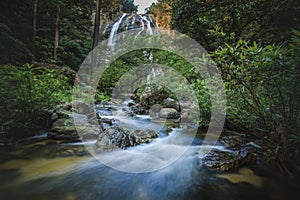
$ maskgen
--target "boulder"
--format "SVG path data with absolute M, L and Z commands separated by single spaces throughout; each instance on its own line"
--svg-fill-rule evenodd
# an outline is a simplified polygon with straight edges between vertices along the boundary
M 131 110 L 133 114 L 138 115 L 148 115 L 149 113 L 149 111 L 143 108 L 139 108 L 139 107 L 132 106 L 131 108 L 130 106 L 130 110 Z
M 62 111 L 57 113 L 57 114 L 60 118 L 56 119 L 53 123 L 49 131 L 48 132 L 47 136 L 49 139 L 60 140 L 65 140 L 74 142 L 83 139 L 96 139 L 98 134 L 101 129 L 99 125 L 99 123 L 95 124 L 89 122 L 91 121 L 88 116 L 81 114 L 73 113 L 66 111 Z M 75 126 L 74 119 L 76 119 L 76 124 Z M 78 135 L 78 131 L 80 132 L 80 136 Z
M 180 111 L 180 106 L 179 102 L 171 98 L 169 98 L 165 99 L 162 103 L 162 106 L 165 108 L 173 108 L 177 110 L 178 111 Z
M 169 93 L 167 92 L 166 88 L 162 87 L 157 87 L 151 86 L 153 87 L 149 87 L 144 90 L 140 97 L 140 106 L 145 108 L 148 109 L 152 106 L 156 104 L 162 104 L 163 101 L 169 97 Z
M 126 147 L 133 146 L 136 144 L 135 138 L 132 136 L 128 130 L 114 125 L 105 130 L 103 133 L 99 134 L 98 141 L 97 139 L 96 146 L 98 150 L 100 150 L 105 151 L 117 149 L 125 149 Z
M 153 139 L 158 137 L 157 133 L 153 130 L 135 130 L 132 134 L 135 138 L 136 143 L 139 144 L 144 143 L 148 143 L 152 142 Z
M 152 106 L 149 111 L 150 117 L 155 118 L 159 118 L 159 113 L 163 107 L 161 106 L 163 105 L 157 104 L 156 104 Z
M 159 113 L 159 117 L 169 119 L 175 119 L 180 118 L 180 114 L 176 109 L 172 108 L 165 108 L 161 109 Z
M 227 171 L 244 166 L 244 165 L 255 164 L 256 160 L 256 156 L 257 152 L 255 148 L 249 143 L 249 144 L 242 145 L 240 149 L 239 150 L 225 151 L 213 150 L 210 152 L 202 159 L 204 166 L 221 170 L 222 171 Z
M 100 134 L 96 143 L 96 147 L 98 150 L 105 151 L 113 150 L 118 149 L 124 149 L 128 147 L 143 143 L 148 143 L 158 136 L 154 130 L 136 130 L 132 132 L 124 128 L 120 127 L 116 125 L 113 125 Z

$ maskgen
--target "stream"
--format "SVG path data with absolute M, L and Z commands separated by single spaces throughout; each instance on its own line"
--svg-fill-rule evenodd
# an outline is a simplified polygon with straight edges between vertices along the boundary
M 204 134 L 198 134 L 188 146 L 185 141 L 191 141 L 189 132 L 193 132 L 195 128 L 173 128 L 169 134 L 158 130 L 163 126 L 158 123 L 152 122 L 150 116 L 138 116 L 131 118 L 118 114 L 118 117 L 112 112 L 99 107 L 98 113 L 108 118 L 114 118 L 116 122 L 130 128 L 137 126 L 147 129 L 157 129 L 160 134 L 153 142 L 132 147 L 127 150 L 118 150 L 104 153 L 113 160 L 114 164 L 122 169 L 143 168 L 165 162 L 170 157 L 185 148 L 183 155 L 170 164 L 163 165 L 160 169 L 142 173 L 132 173 L 112 168 L 103 164 L 89 153 L 85 148 L 93 146 L 96 141 L 89 141 L 73 143 L 62 143 L 58 141 L 48 140 L 45 133 L 23 141 L 15 147 L 8 150 L 1 149 L 0 166 L 0 199 L 7 200 L 23 199 L 42 200 L 50 199 L 73 200 L 78 199 L 87 200 L 134 199 L 138 200 L 159 199 L 201 199 L 205 200 L 226 199 L 297 199 L 297 194 L 299 187 L 296 183 L 286 178 L 283 178 L 260 163 L 230 171 L 226 173 L 203 167 L 199 156 L 199 152 Z M 168 151 L 163 151 L 153 159 L 140 161 L 128 152 L 150 152 L 167 145 Z M 216 149 L 225 150 L 221 145 L 217 144 Z M 184 136 L 175 138 L 179 134 Z

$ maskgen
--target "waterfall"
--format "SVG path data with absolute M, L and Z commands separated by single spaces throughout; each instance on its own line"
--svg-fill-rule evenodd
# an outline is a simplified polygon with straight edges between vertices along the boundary
M 146 18 L 148 17 L 143 17 L 141 18 L 147 22 L 147 32 L 151 35 L 153 35 L 153 31 L 151 25 L 151 21 Z
M 142 28 L 140 32 L 137 32 L 139 33 L 135 36 L 137 37 L 144 31 L 145 27 L 144 20 L 143 22 L 143 18 L 140 14 L 139 16 L 142 20 L 141 21 Z
M 116 37 L 114 36 L 116 36 L 120 25 L 123 19 L 126 15 L 125 12 L 120 19 L 114 24 L 110 33 L 108 41 L 108 46 L 109 46 L 113 49 L 115 45 L 116 41 Z

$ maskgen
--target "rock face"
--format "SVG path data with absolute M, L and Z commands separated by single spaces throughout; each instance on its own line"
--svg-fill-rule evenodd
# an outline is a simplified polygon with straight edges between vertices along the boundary
M 147 27 L 147 25 L 150 25 L 151 27 L 155 27 L 155 24 L 149 15 L 130 14 L 127 14 L 123 19 L 120 24 L 118 31 L 121 32 L 127 30 L 135 29 L 138 28 Z M 122 15 L 118 15 L 115 21 L 116 22 L 111 23 L 106 29 L 104 35 L 105 37 L 109 37 L 109 35 L 112 29 L 114 24 L 120 19 Z
M 153 138 L 156 138 L 157 136 L 156 132 L 152 130 L 136 130 L 133 132 L 128 131 L 130 130 L 113 125 L 100 134 L 96 143 L 96 148 L 99 150 L 106 151 L 118 149 L 124 149 L 128 147 L 137 145 L 138 144 L 151 142 Z

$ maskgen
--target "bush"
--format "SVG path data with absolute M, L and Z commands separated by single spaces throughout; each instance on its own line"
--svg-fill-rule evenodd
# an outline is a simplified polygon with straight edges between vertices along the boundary
M 70 100 L 68 80 L 65 76 L 55 70 L 51 70 L 39 67 L 33 67 L 27 64 L 23 66 L 15 66 L 7 65 L 1 66 L 0 77 L 1 77 L 0 82 L 1 86 L 0 91 L 1 113 L 5 113 L 0 118 L 0 123 L 2 132 L 17 130 L 28 131 L 38 126 L 41 120 L 45 119 L 44 116 L 46 112 L 41 112 L 54 108 L 54 106 L 62 102 Z
M 263 47 L 255 43 L 250 45 L 244 41 L 239 41 L 235 46 L 227 45 L 223 48 L 219 48 L 212 56 L 218 65 L 222 72 L 223 79 L 226 84 L 228 105 L 227 112 L 227 120 L 236 127 L 241 130 L 249 133 L 261 139 L 264 143 L 264 153 L 269 160 L 275 163 L 285 172 L 289 172 L 285 164 L 293 161 L 299 154 L 299 141 L 300 137 L 298 129 L 299 127 L 299 118 L 300 104 L 299 100 L 300 94 L 299 81 L 300 77 L 299 68 L 299 61 L 298 54 L 294 52 L 299 50 L 299 33 L 288 47 L 270 45 Z

